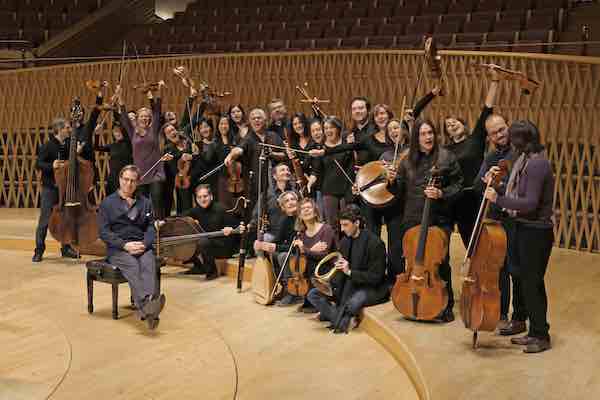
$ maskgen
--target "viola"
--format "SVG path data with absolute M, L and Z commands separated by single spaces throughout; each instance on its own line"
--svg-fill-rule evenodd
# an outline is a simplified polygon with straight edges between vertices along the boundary
M 430 211 L 434 200 L 426 198 L 422 215 L 421 224 L 411 228 L 405 233 L 403 240 L 403 253 L 406 260 L 406 271 L 398 276 L 392 291 L 392 297 L 393 303 L 400 313 L 409 318 L 419 320 L 433 320 L 444 310 L 448 302 L 448 292 L 445 282 L 440 278 L 439 267 L 447 255 L 449 237 L 440 227 L 430 226 Z M 427 186 L 438 186 L 440 178 L 440 170 L 435 165 L 431 170 L 431 176 Z
M 497 221 L 486 219 L 490 201 L 484 198 L 481 203 L 474 228 L 469 242 L 465 259 L 462 266 L 463 280 L 461 296 L 461 317 L 466 328 L 473 331 L 473 348 L 477 347 L 478 331 L 494 331 L 500 319 L 500 300 L 499 277 L 500 269 L 503 267 L 507 248 L 507 238 L 506 233 L 501 224 Z M 500 171 L 496 173 L 488 186 L 497 188 L 508 172 L 508 163 L 505 159 L 499 162 Z
M 479 68 L 492 69 L 498 72 L 499 78 L 506 80 L 514 80 L 518 82 L 520 87 L 523 94 L 528 95 L 532 93 L 536 89 L 541 86 L 541 82 L 531 78 L 527 76 L 524 72 L 510 69 L 493 64 L 482 64 L 474 63 L 473 66 Z
M 82 158 L 77 155 L 77 141 L 76 130 L 72 129 L 70 139 L 69 158 L 68 162 L 54 169 L 54 174 L 59 193 L 59 199 L 58 204 L 54 206 L 49 222 L 49 229 L 52 236 L 63 245 L 69 244 L 78 245 L 90 245 L 98 239 L 98 229 L 96 220 L 97 206 L 92 202 L 94 186 L 94 169 L 91 162 Z M 71 119 L 72 127 L 81 118 L 82 110 L 79 99 L 75 97 L 71 110 Z
M 242 176 L 242 164 L 238 161 L 233 161 L 227 168 L 228 173 L 227 182 L 227 188 L 228 192 L 235 194 L 244 192 L 244 182 Z
M 179 189 L 189 189 L 191 185 L 190 168 L 191 170 L 191 161 L 186 161 L 182 158 L 180 158 L 177 163 L 178 172 L 175 178 L 175 187 Z
M 294 176 L 296 181 L 297 187 L 298 192 L 304 197 L 307 193 L 308 179 L 304 173 L 302 166 L 299 159 L 296 157 L 291 158 Z M 284 129 L 284 135 L 286 139 L 286 150 L 290 151 L 291 137 L 288 130 L 285 126 Z
M 292 253 L 288 262 L 289 269 L 291 272 L 292 276 L 287 279 L 287 291 L 291 294 L 297 296 L 306 296 L 310 287 L 309 281 L 306 277 L 307 260 L 305 255 L 301 254 L 297 246 L 293 246 Z

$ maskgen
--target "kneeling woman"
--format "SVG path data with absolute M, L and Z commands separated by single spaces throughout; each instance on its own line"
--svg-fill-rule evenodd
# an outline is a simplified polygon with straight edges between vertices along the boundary
M 359 207 L 355 205 L 349 205 L 339 213 L 338 217 L 341 230 L 344 234 L 344 238 L 340 241 L 339 250 L 342 256 L 335 262 L 335 267 L 343 273 L 344 278 L 337 282 L 338 287 L 334 292 L 334 302 L 316 288 L 311 289 L 308 295 L 308 299 L 320 313 L 320 320 L 331 321 L 335 333 L 346 333 L 356 325 L 356 319 L 363 307 L 380 303 L 388 299 L 389 289 L 385 281 L 386 257 L 385 246 L 382 240 L 368 230 L 363 228 L 361 215 Z
M 511 143 L 518 154 L 510 175 L 505 194 L 501 197 L 491 188 L 485 192 L 485 197 L 507 211 L 509 215 L 507 226 L 509 264 L 512 269 L 511 273 L 518 278 L 514 282 L 523 297 L 529 320 L 529 330 L 526 336 L 511 339 L 511 343 L 526 346 L 524 353 L 536 353 L 550 349 L 549 325 L 547 321 L 547 298 L 544 279 L 554 240 L 552 216 L 553 207 L 554 180 L 550 163 L 545 154 L 537 127 L 529 121 L 515 121 L 509 129 Z

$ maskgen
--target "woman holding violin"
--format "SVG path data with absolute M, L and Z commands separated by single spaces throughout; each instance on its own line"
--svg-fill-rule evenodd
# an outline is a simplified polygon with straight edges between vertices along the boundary
M 310 134 L 308 122 L 306 116 L 302 113 L 295 113 L 291 119 L 291 129 L 289 132 L 289 145 L 291 149 L 299 149 L 306 152 L 312 150 L 318 146 L 313 140 Z M 312 173 L 314 160 L 306 153 L 295 152 L 290 149 L 288 156 L 292 163 L 294 174 L 302 173 L 306 180 L 306 188 L 296 187 L 302 192 L 306 189 L 305 195 L 315 196 L 313 188 L 317 180 L 316 176 Z M 295 161 L 296 159 L 300 168 L 296 168 Z M 298 177 L 296 177 L 296 184 L 300 183 Z
M 217 179 L 217 199 L 228 209 L 234 208 L 235 198 L 244 194 L 244 181 L 242 177 L 241 162 L 235 162 L 228 167 L 222 170 Z M 217 133 L 215 136 L 215 141 L 217 149 L 219 163 L 223 162 L 233 147 L 238 144 L 233 126 L 228 114 L 221 114 L 217 123 Z
M 230 119 L 233 131 L 235 132 L 237 141 L 241 143 L 241 140 L 245 138 L 249 130 L 249 127 L 246 114 L 244 108 L 240 104 L 236 104 L 230 106 L 227 113 Z
M 336 250 L 337 246 L 336 235 L 334 229 L 328 224 L 322 222 L 320 211 L 315 201 L 310 198 L 304 198 L 299 205 L 299 215 L 296 221 L 295 230 L 299 232 L 298 239 L 295 240 L 294 245 L 298 247 L 301 255 L 305 257 L 306 261 L 306 267 L 303 274 L 310 289 L 310 281 L 306 278 L 314 276 L 315 268 L 319 261 L 328 254 Z M 318 312 L 306 298 L 299 310 L 306 313 Z M 290 267 L 292 274 L 294 274 L 294 269 Z
M 394 254 L 403 254 L 402 243 L 406 232 L 411 228 L 421 223 L 426 198 L 436 200 L 431 208 L 430 226 L 437 226 L 443 229 L 449 238 L 452 228 L 449 208 L 456 196 L 462 188 L 463 178 L 460 168 L 453 154 L 441 147 L 438 142 L 435 126 L 429 121 L 417 120 L 411 134 L 410 146 L 407 155 L 400 163 L 398 170 L 390 169 L 388 175 L 389 182 L 388 189 L 403 200 L 402 222 L 399 235 L 400 239 L 391 244 Z M 447 254 L 439 268 L 439 274 L 442 280 L 446 282 L 448 294 L 448 302 L 444 311 L 439 315 L 438 319 L 444 322 L 450 322 L 454 320 L 453 308 L 454 304 L 449 258 Z M 431 171 L 434 166 L 440 169 L 441 175 L 441 183 L 440 187 L 429 186 Z M 448 254 L 448 248 L 439 250 Z
M 102 145 L 100 143 L 100 134 L 95 134 L 94 150 L 100 152 L 109 153 L 109 174 L 106 195 L 108 195 L 116 191 L 119 187 L 118 175 L 122 168 L 133 163 L 132 154 L 132 148 L 129 136 L 125 134 L 119 123 L 115 121 L 113 124 L 112 132 L 113 142 L 108 144 Z M 100 124 L 99 128 L 103 128 Z
M 483 196 L 508 213 L 508 217 L 505 221 L 508 239 L 508 264 L 512 274 L 519 278 L 512 282 L 517 286 L 524 301 L 529 324 L 529 331 L 525 336 L 512 338 L 511 343 L 525 346 L 524 353 L 538 353 L 551 348 L 547 311 L 548 303 L 544 280 L 554 240 L 553 227 L 553 206 L 554 180 L 551 165 L 545 154 L 538 129 L 533 123 L 527 120 L 513 122 L 509 129 L 510 140 L 516 153 L 516 158 L 511 171 L 504 195 L 499 195 L 492 187 L 486 190 Z M 486 181 L 491 180 L 491 175 L 497 171 L 499 167 L 492 167 L 485 177 Z
M 166 172 L 167 176 L 171 176 L 173 180 L 173 186 L 168 188 L 166 195 L 165 203 L 171 205 L 173 201 L 173 187 L 176 192 L 176 207 L 177 215 L 181 215 L 185 211 L 192 207 L 192 191 L 190 174 L 193 157 L 192 143 L 171 124 L 167 123 L 160 129 L 167 141 L 165 151 L 172 155 L 174 158 L 166 163 Z M 167 213 L 170 214 L 171 208 L 167 208 Z
M 205 174 L 213 169 L 218 163 L 218 149 L 214 137 L 214 127 L 211 119 L 202 118 L 199 122 L 195 130 L 193 147 L 193 160 L 190 174 L 192 187 L 194 188 L 201 183 L 208 184 L 215 193 L 217 186 L 218 175 L 214 174 L 202 181 L 200 180 Z
M 118 99 L 120 124 L 124 129 L 132 143 L 134 164 L 141 170 L 141 178 L 137 190 L 151 199 L 156 217 L 160 220 L 166 216 L 165 203 L 165 172 L 162 161 L 170 161 L 173 157 L 168 154 L 163 154 L 163 146 L 161 142 L 160 129 L 161 101 L 160 92 L 164 82 L 160 81 L 158 85 L 158 90 L 154 96 L 150 90 L 148 94 L 152 108 L 143 107 L 138 110 L 135 124 L 133 124 L 125 112 L 126 108 L 121 95 L 121 87 L 117 86 L 115 95 Z

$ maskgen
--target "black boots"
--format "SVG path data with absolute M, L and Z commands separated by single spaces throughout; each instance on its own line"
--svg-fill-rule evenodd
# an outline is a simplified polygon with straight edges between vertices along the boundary
M 76 259 L 80 258 L 80 256 L 70 245 L 66 245 L 61 248 L 61 254 L 63 258 L 72 258 Z
M 41 262 L 43 258 L 43 256 L 44 250 L 38 249 L 36 248 L 34 252 L 34 254 L 32 258 L 32 262 Z

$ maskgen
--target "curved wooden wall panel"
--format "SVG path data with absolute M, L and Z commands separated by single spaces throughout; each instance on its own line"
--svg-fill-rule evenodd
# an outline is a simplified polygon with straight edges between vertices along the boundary
M 562 56 L 447 51 L 442 54 L 448 80 L 447 95 L 434 101 L 426 115 L 439 123 L 447 115 L 459 115 L 474 123 L 480 111 L 488 82 L 471 63 L 491 62 L 524 71 L 544 85 L 530 96 L 522 94 L 516 82 L 503 82 L 496 110 L 510 119 L 528 118 L 537 123 L 544 138 L 557 178 L 555 195 L 556 217 L 556 244 L 564 247 L 589 251 L 600 251 L 600 161 L 597 149 L 600 135 L 596 117 L 600 110 L 600 59 Z M 141 60 L 126 63 L 124 83 L 127 106 L 134 108 L 147 104 L 144 94 L 133 91 L 132 86 L 137 83 L 164 79 L 168 85 L 163 94 L 165 110 L 182 111 L 186 90 L 173 75 L 172 68 L 183 64 L 192 71 L 192 75 L 207 80 L 213 87 L 234 92 L 226 103 L 240 103 L 246 106 L 265 105 L 271 97 L 282 97 L 290 110 L 310 111 L 307 105 L 301 104 L 294 86 L 307 82 L 311 94 L 332 100 L 323 107 L 327 113 L 340 115 L 345 121 L 349 120 L 349 99 L 357 95 L 365 95 L 374 101 L 386 103 L 398 110 L 405 94 L 409 105 L 423 58 L 419 51 L 340 51 L 336 52 L 218 55 Z M 69 65 L 0 73 L 0 118 L 3 184 L 0 190 L 0 207 L 32 207 L 38 204 L 39 181 L 34 169 L 36 147 L 46 139 L 48 125 L 53 117 L 67 115 L 71 98 L 78 95 L 87 106 L 93 104 L 95 94 L 85 91 L 84 82 L 88 79 L 102 79 L 117 82 L 120 62 Z M 100 183 L 96 196 L 100 199 L 104 194 L 104 178 L 107 172 L 106 156 L 99 156 Z M 435 84 L 426 73 L 424 83 L 416 96 L 421 96 Z

